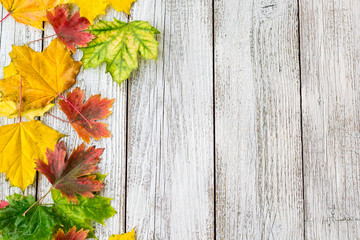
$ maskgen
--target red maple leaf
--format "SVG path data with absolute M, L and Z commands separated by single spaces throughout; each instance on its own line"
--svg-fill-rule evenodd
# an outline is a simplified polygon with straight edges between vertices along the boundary
M 100 95 L 94 95 L 89 98 L 85 103 L 83 103 L 84 97 L 84 91 L 77 88 L 71 92 L 67 94 L 67 99 L 61 100 L 59 102 L 60 108 L 67 116 L 72 126 L 83 140 L 88 143 L 90 142 L 90 136 L 98 140 L 102 138 L 111 137 L 111 133 L 107 128 L 107 124 L 96 122 L 96 120 L 104 119 L 110 115 L 111 111 L 109 110 L 112 106 L 114 99 L 110 99 L 104 98 L 102 100 Z
M 75 203 L 78 201 L 76 193 L 86 197 L 94 198 L 93 192 L 99 192 L 104 185 L 101 180 L 96 180 L 96 175 L 93 173 L 99 169 L 97 164 L 100 160 L 99 156 L 103 153 L 104 149 L 96 149 L 95 147 L 91 147 L 85 150 L 85 145 L 81 144 L 77 149 L 73 151 L 70 157 L 66 161 L 66 148 L 64 142 L 62 141 L 55 146 L 55 151 L 48 149 L 46 155 L 48 162 L 48 164 L 41 160 L 36 160 L 36 170 L 37 170 L 45 175 L 51 183 L 53 188 L 60 190 L 63 196 L 67 197 L 71 201 Z
M 10 204 L 6 201 L 1 200 L 0 203 L 0 209 L 2 209 L 9 205 Z
M 53 240 L 85 240 L 87 236 L 89 231 L 87 230 L 85 231 L 82 229 L 77 232 L 76 231 L 76 227 L 74 226 L 68 231 L 66 235 L 62 229 L 59 229 L 57 233 L 53 236 Z
M 88 42 L 89 42 L 95 38 L 95 36 L 89 32 L 84 31 L 90 26 L 90 22 L 85 18 L 80 16 L 79 12 L 75 12 L 70 18 L 69 16 L 69 12 L 66 6 L 62 5 L 55 8 L 54 16 L 51 12 L 47 12 L 47 17 L 50 23 L 53 27 L 57 36 L 71 51 L 76 52 L 75 44 L 81 47 L 86 47 Z

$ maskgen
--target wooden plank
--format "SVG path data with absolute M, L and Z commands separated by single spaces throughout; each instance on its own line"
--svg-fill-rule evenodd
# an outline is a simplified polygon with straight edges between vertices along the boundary
M 111 203 L 118 213 L 114 217 L 109 219 L 105 222 L 106 226 L 96 224 L 96 236 L 100 239 L 108 239 L 111 234 L 117 234 L 125 232 L 125 181 L 126 159 L 126 123 L 127 87 L 126 82 L 120 87 L 117 83 L 113 82 L 111 76 L 105 73 L 105 64 L 100 67 L 93 69 L 82 70 L 77 77 L 77 84 L 73 87 L 79 87 L 85 91 L 85 99 L 87 99 L 92 95 L 99 94 L 103 97 L 111 98 L 115 98 L 115 102 L 112 109 L 113 113 L 104 122 L 108 124 L 113 137 L 100 140 L 100 141 L 93 140 L 86 146 L 91 146 L 95 145 L 98 148 L 105 148 L 105 152 L 101 155 L 102 160 L 99 165 L 101 173 L 109 173 L 105 181 L 105 186 L 101 193 L 102 196 L 113 198 Z M 44 123 L 69 136 L 64 138 L 69 152 L 84 142 L 79 137 L 71 125 L 60 121 L 47 115 L 43 119 Z M 39 190 L 39 197 L 48 191 L 50 185 L 46 177 L 40 175 Z M 126 20 L 124 14 L 115 12 L 112 8 L 103 19 L 110 21 L 115 17 L 122 20 Z M 61 118 L 66 119 L 65 115 L 56 106 L 50 113 Z M 45 37 L 54 34 L 52 27 L 49 25 L 46 26 Z M 78 50 L 74 58 L 80 61 L 82 55 L 82 51 Z M 45 40 L 45 46 L 48 46 L 51 40 Z M 50 195 L 46 200 L 51 201 Z
M 7 66 L 10 62 L 9 54 L 12 49 L 12 45 L 16 45 L 18 46 L 23 45 L 32 40 L 40 39 L 42 35 L 42 31 L 38 29 L 18 23 L 10 16 L 6 19 L 0 23 L 0 34 L 1 38 L 0 47 L 0 76 L 3 76 L 3 67 Z M 5 174 L 0 174 L 0 200 L 2 200 L 7 196 L 11 195 L 15 192 L 22 194 L 21 188 L 10 187 L 9 182 L 5 182 Z M 19 121 L 18 118 L 11 120 L 1 117 L 0 120 L 0 126 L 15 123 Z M 25 195 L 33 194 L 35 197 L 36 193 L 36 184 L 32 185 L 34 186 L 29 186 L 25 191 Z M 39 51 L 42 49 L 41 41 L 32 45 L 32 49 Z M 1 19 L 9 13 L 1 6 Z
M 216 239 L 303 239 L 302 165 L 301 148 L 301 122 L 297 16 L 297 0 L 258 1 L 236 0 L 217 0 L 215 4 L 215 60 L 216 138 Z
M 133 11 L 134 19 L 145 20 L 159 29 L 162 34 L 158 36 L 160 54 L 158 61 L 141 61 L 140 68 L 131 78 L 129 86 L 127 194 L 127 231 L 137 226 L 137 239 L 214 239 L 214 194 L 213 123 L 212 9 L 211 1 L 179 1 L 139 0 L 135 5 Z
M 360 170 L 359 149 L 360 93 L 359 88 L 360 80 L 360 48 L 359 44 L 360 38 L 360 2 L 355 0 L 331 0 L 327 1 L 301 0 L 300 5 L 301 33 L 301 56 L 303 116 L 303 135 L 305 173 L 306 239 L 360 239 L 360 205 L 359 192 Z

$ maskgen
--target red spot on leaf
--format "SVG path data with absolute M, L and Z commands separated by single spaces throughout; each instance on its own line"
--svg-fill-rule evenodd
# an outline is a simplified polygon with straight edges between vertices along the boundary
M 6 201 L 1 200 L 0 203 L 0 209 L 2 209 L 9 205 L 10 204 Z

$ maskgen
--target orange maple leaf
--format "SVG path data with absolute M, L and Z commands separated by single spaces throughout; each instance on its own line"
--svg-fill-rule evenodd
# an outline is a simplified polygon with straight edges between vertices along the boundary
M 67 100 L 60 100 L 59 102 L 60 108 L 67 116 L 70 121 L 70 123 L 77 132 L 80 137 L 86 142 L 89 143 L 91 137 L 98 140 L 102 138 L 111 137 L 111 133 L 107 128 L 107 124 L 96 122 L 98 120 L 107 118 L 111 113 L 110 109 L 115 99 L 111 99 L 103 98 L 102 100 L 100 95 L 94 95 L 89 98 L 85 103 L 83 103 L 84 97 L 84 91 L 77 88 L 71 92 L 67 94 Z
M 76 226 L 74 226 L 68 231 L 66 235 L 62 229 L 59 229 L 57 233 L 53 236 L 53 240 L 85 240 L 87 237 L 89 230 L 84 231 L 83 229 L 82 229 L 77 232 L 76 230 Z
M 63 2 L 62 0 L 30 0 L 32 1 L 26 0 L 1 0 L 1 3 L 4 7 L 14 19 L 19 22 L 41 29 L 43 29 L 43 21 L 47 21 L 46 15 L 47 11 L 54 9 L 55 7 Z
M 19 109 L 20 105 L 20 80 L 22 83 L 22 111 L 26 111 L 32 109 L 43 108 L 49 104 L 64 91 L 71 87 L 75 83 L 75 79 L 81 67 L 81 62 L 73 60 L 70 52 L 59 39 L 55 39 L 51 43 L 43 52 L 36 52 L 27 46 L 14 46 L 10 56 L 12 60 L 12 68 L 18 73 L 0 81 L 0 93 L 2 101 L 14 101 Z

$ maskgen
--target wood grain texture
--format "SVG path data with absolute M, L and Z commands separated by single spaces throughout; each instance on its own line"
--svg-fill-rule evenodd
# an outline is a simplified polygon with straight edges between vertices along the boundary
M 127 231 L 137 226 L 137 239 L 214 239 L 214 206 L 213 111 L 212 17 L 212 1 L 140 0 L 134 5 L 133 18 L 147 21 L 161 31 L 157 41 L 160 41 L 158 62 L 141 61 L 140 70 L 135 72 L 129 81 L 128 144 L 127 201 Z
M 157 61 L 140 59 L 139 68 L 132 75 L 130 80 L 119 87 L 105 71 L 105 66 L 81 71 L 76 86 L 85 89 L 86 97 L 96 94 L 115 99 L 112 115 L 106 120 L 114 137 L 88 144 L 106 148 L 100 166 L 102 173 L 109 173 L 102 195 L 114 198 L 112 204 L 119 214 L 105 222 L 107 226 L 96 224 L 96 233 L 100 240 L 136 228 L 138 240 L 193 239 L 307 239 L 311 240 L 346 239 L 360 239 L 360 153 L 359 149 L 360 139 L 360 81 L 360 2 L 356 0 L 267 0 L 251 1 L 245 0 L 183 1 L 137 0 L 132 10 L 132 20 L 144 20 L 160 30 L 159 41 L 159 57 Z M 9 53 L 13 44 L 20 45 L 42 37 L 44 32 L 16 22 L 10 17 L 0 24 L 0 70 L 10 62 Z M 44 123 L 69 136 L 64 139 L 70 151 L 83 142 L 71 126 L 47 115 L 41 119 Z M 51 187 L 47 179 L 40 175 L 37 183 L 27 189 L 25 193 L 41 196 Z M 21 193 L 20 189 L 10 187 L 3 173 L 0 178 L 0 200 L 15 192 Z M 111 21 L 114 17 L 126 21 L 125 15 L 109 8 L 106 19 Z M 29 45 L 38 52 L 50 44 L 51 39 Z M 66 120 L 66 117 L 56 106 L 50 113 Z M 0 118 L 0 126 L 19 121 Z M 46 25 L 45 36 L 53 34 L 52 26 Z M 74 57 L 80 61 L 82 53 L 80 49 Z M 4 16 L 8 13 L 3 8 L 0 15 Z M 45 202 L 52 201 L 49 195 Z M 300 18 L 300 36 L 298 27 Z
M 303 133 L 305 177 L 306 227 L 306 239 L 360 239 L 360 207 L 359 190 L 360 174 L 359 147 L 360 93 L 359 88 L 360 80 L 360 29 L 359 25 L 360 17 L 360 2 L 356 0 L 335 0 L 323 1 L 301 0 L 300 5 L 301 33 L 301 52 L 303 107 Z
M 116 98 L 112 109 L 112 113 L 106 120 L 102 121 L 109 124 L 108 128 L 111 132 L 113 136 L 110 138 L 102 139 L 98 141 L 93 140 L 86 146 L 91 146 L 95 145 L 98 148 L 106 148 L 101 157 L 102 160 L 99 165 L 101 173 L 109 173 L 105 181 L 105 186 L 101 192 L 102 196 L 113 198 L 111 204 L 118 213 L 112 218 L 105 221 L 106 226 L 99 224 L 95 224 L 95 234 L 100 239 L 108 239 L 111 234 L 119 234 L 125 232 L 125 184 L 126 156 L 126 120 L 127 98 L 127 85 L 125 81 L 120 87 L 117 83 L 113 82 L 111 76 L 105 73 L 105 65 L 100 65 L 102 66 L 95 69 L 90 69 L 82 70 L 77 77 L 77 83 L 70 91 L 75 87 L 79 87 L 85 91 L 85 99 L 87 99 L 92 95 L 98 94 L 111 99 Z M 85 141 L 79 138 L 75 130 L 68 124 L 60 121 L 48 115 L 43 118 L 44 123 L 69 136 L 63 139 L 68 147 L 68 153 Z M 50 184 L 45 176 L 40 176 L 38 194 L 39 198 L 48 191 Z M 126 22 L 125 14 L 119 13 L 110 8 L 106 16 L 101 18 L 104 20 L 112 21 L 114 17 Z M 63 119 L 67 119 L 65 114 L 56 107 L 50 113 Z M 54 34 L 52 27 L 50 25 L 46 25 L 45 37 Z M 78 50 L 74 58 L 80 61 L 82 54 L 81 50 Z M 48 46 L 51 40 L 47 39 L 44 46 Z M 50 195 L 46 200 L 51 201 Z M 66 96 L 65 92 L 62 96 Z
M 0 47 L 0 76 L 3 77 L 3 67 L 8 66 L 11 60 L 9 54 L 12 50 L 12 46 L 15 45 L 19 46 L 25 44 L 30 41 L 42 38 L 42 31 L 32 27 L 21 24 L 17 22 L 10 16 L 6 19 L 0 23 L 0 34 L 1 38 Z M 5 174 L 1 173 L 0 176 L 0 200 L 4 199 L 15 192 L 22 194 L 21 189 L 16 187 L 10 187 L 10 183 L 5 180 Z M 0 120 L 0 126 L 1 126 L 18 122 L 19 120 L 18 118 L 11 120 L 1 117 Z M 34 181 L 34 185 L 28 187 L 25 191 L 25 195 L 31 194 L 35 196 L 36 190 L 36 181 Z M 33 50 L 41 51 L 42 47 L 41 41 L 33 45 Z M 1 19 L 9 13 L 1 6 Z
M 215 62 L 216 138 L 216 229 L 217 239 L 303 239 L 302 165 L 301 152 L 301 123 L 298 38 L 297 1 L 293 0 L 263 1 L 231 0 L 215 0 Z

